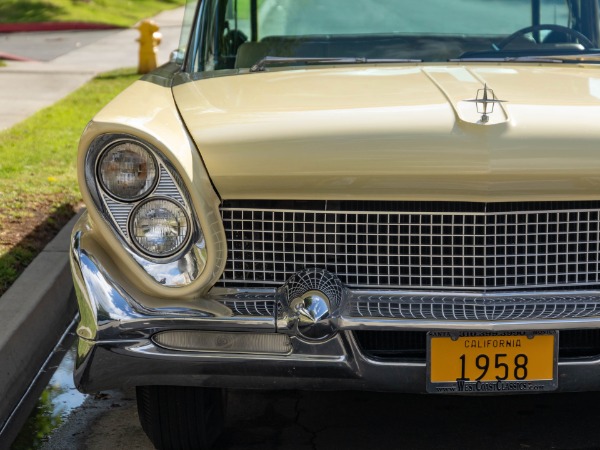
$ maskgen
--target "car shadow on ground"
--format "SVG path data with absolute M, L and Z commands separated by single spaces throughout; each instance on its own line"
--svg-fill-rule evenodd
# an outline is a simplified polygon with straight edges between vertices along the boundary
M 545 449 L 549 448 L 570 449 L 600 448 L 600 436 L 597 432 L 599 393 L 517 395 L 505 396 L 443 396 L 356 392 L 261 392 L 236 390 L 229 393 L 228 426 L 215 448 L 232 450 L 237 449 L 373 449 Z

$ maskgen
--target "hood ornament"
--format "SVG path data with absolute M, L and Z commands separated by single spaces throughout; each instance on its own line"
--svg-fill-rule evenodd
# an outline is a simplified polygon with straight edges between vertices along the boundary
M 472 102 L 476 103 L 477 111 L 480 114 L 482 114 L 481 118 L 480 123 L 484 124 L 489 121 L 489 115 L 493 113 L 494 108 L 495 104 L 505 102 L 505 100 L 501 100 L 497 99 L 492 89 L 487 88 L 487 84 L 484 84 L 484 88 L 477 91 L 477 95 L 475 99 L 466 100 L 466 102 Z

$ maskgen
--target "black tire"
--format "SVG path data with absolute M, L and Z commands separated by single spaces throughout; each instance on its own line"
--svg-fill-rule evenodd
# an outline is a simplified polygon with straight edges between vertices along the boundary
M 139 386 L 137 390 L 137 401 L 139 418 L 143 429 L 156 448 L 160 450 L 175 449 L 186 449 L 203 450 L 210 449 L 222 430 L 225 422 L 225 393 L 223 389 L 174 386 Z

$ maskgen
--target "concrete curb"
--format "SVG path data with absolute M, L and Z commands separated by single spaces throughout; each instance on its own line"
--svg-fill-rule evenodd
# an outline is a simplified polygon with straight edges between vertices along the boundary
M 36 22 L 34 23 L 0 23 L 0 33 L 34 32 L 68 31 L 88 30 L 100 30 L 123 29 L 125 28 L 108 24 L 81 22 Z
M 76 303 L 69 265 L 69 247 L 71 231 L 79 215 L 76 215 L 59 233 L 33 261 L 5 294 L 0 299 L 0 432 L 4 429 L 8 420 L 37 375 L 40 369 L 73 319 L 76 313 Z M 11 440 L 9 435 L 6 440 Z

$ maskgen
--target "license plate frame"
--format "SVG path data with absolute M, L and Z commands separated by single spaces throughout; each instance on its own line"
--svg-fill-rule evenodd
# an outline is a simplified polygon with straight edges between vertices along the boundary
M 463 331 L 459 332 L 432 331 L 427 333 L 427 392 L 441 394 L 499 394 L 537 392 L 549 392 L 558 389 L 558 346 L 559 334 L 557 330 L 537 330 L 535 331 L 486 332 Z M 506 373 L 502 367 L 493 367 L 491 374 L 478 381 L 473 377 L 460 378 L 467 371 L 466 375 L 472 374 L 474 370 L 482 370 L 472 367 L 479 355 L 488 355 L 488 361 L 494 360 L 499 351 L 512 355 L 518 351 L 517 356 L 524 354 L 529 360 L 530 356 L 535 362 L 534 370 L 538 373 L 544 373 L 541 378 L 534 375 L 530 378 L 514 379 L 515 376 L 522 376 L 524 372 L 520 368 L 516 374 L 513 369 L 507 380 L 495 380 L 490 378 L 496 371 L 502 369 L 499 375 L 503 375 L 511 370 L 510 364 Z M 502 340 L 504 346 L 510 341 L 514 347 L 518 339 L 519 349 L 498 348 Z M 477 362 L 485 367 L 485 357 Z M 551 341 L 552 349 L 547 348 L 547 341 Z M 455 358 L 460 352 L 464 353 L 455 362 Z M 518 362 L 522 364 L 524 360 L 521 356 Z M 456 379 L 452 379 L 453 375 L 458 375 Z M 513 367 L 517 362 L 512 360 Z M 441 350 L 445 351 L 441 357 Z M 446 365 L 448 359 L 451 364 Z M 499 361 L 505 362 L 505 358 Z

